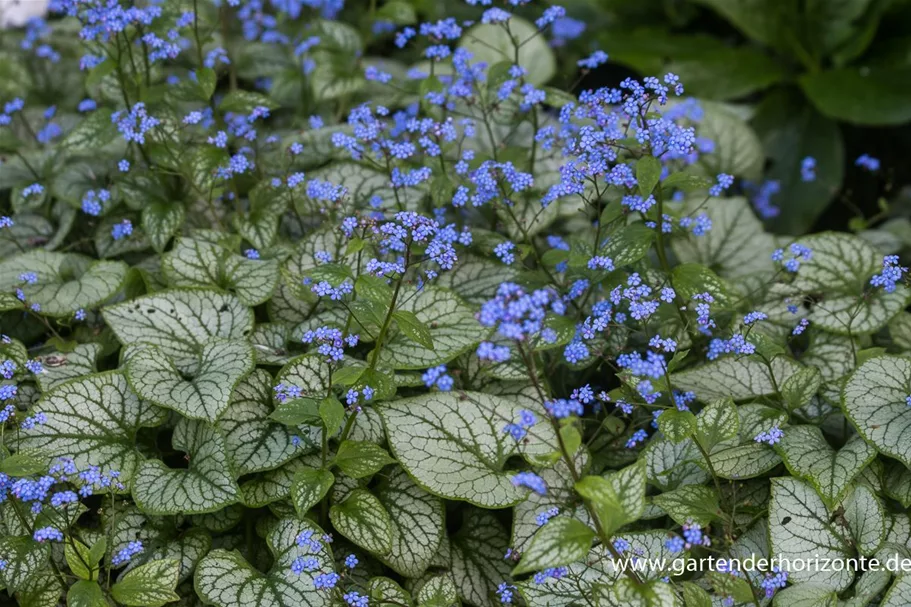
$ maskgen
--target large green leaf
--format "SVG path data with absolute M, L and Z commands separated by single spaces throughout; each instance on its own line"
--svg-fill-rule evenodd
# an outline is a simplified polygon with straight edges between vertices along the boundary
M 320 549 L 315 552 L 308 543 L 301 547 L 294 542 L 301 532 L 310 532 L 318 539 L 324 532 L 312 522 L 286 518 L 273 523 L 266 537 L 267 545 L 275 560 L 267 574 L 261 573 L 238 553 L 220 549 L 210 552 L 200 563 L 195 573 L 194 584 L 196 592 L 205 603 L 217 607 L 236 607 L 240 605 L 251 607 L 323 607 L 330 605 L 330 594 L 314 591 L 313 579 L 322 572 L 331 571 L 333 559 L 327 544 L 322 543 Z M 298 576 L 290 571 L 291 564 L 298 557 L 312 557 L 317 559 L 318 569 L 312 572 L 305 572 Z
M 39 449 L 49 457 L 71 457 L 79 469 L 85 470 L 90 466 L 99 466 L 105 473 L 114 470 L 121 472 L 121 481 L 128 486 L 143 457 L 137 449 L 136 434 L 139 427 L 159 425 L 166 418 L 165 411 L 139 399 L 130 388 L 123 374 L 118 372 L 108 372 L 84 377 L 62 384 L 48 393 L 35 405 L 34 412 L 44 412 L 47 418 L 46 422 L 21 431 L 20 449 Z
M 421 486 L 432 493 L 451 499 L 464 500 L 488 508 L 500 508 L 513 505 L 523 498 L 525 491 L 514 486 L 504 468 L 507 459 L 516 453 L 516 442 L 501 429 L 516 418 L 520 407 L 513 401 L 480 393 L 436 393 L 382 404 L 378 409 L 383 419 L 391 449 L 400 463 Z
M 50 554 L 50 545 L 36 542 L 29 536 L 10 536 L 0 538 L 0 558 L 7 562 L 7 566 L 0 571 L 0 584 L 15 592 L 21 588 L 30 577 L 47 567 Z
M 74 254 L 65 254 L 42 250 L 36 250 L 8 259 L 0 264 L 0 291 L 11 291 L 18 287 L 22 289 L 28 302 L 40 304 L 42 314 L 59 317 L 70 316 L 80 309 L 91 309 L 109 300 L 123 285 L 129 268 L 125 263 L 117 261 L 92 261 L 88 258 Z M 19 276 L 25 273 L 34 273 L 37 278 L 36 284 L 25 284 Z
M 481 326 L 475 318 L 473 311 L 452 292 L 444 289 L 425 287 L 422 291 L 406 300 L 401 309 L 414 314 L 429 330 L 433 343 L 433 350 L 416 343 L 403 332 L 395 334 L 383 348 L 379 357 L 382 362 L 396 369 L 423 369 L 447 362 L 470 349 L 487 336 L 488 331 Z
M 782 211 L 773 221 L 774 225 L 787 233 L 800 235 L 808 231 L 825 209 L 842 183 L 844 168 L 844 146 L 839 128 L 834 121 L 820 114 L 793 89 L 780 89 L 768 94 L 760 105 L 752 122 L 762 140 L 766 153 L 772 160 L 767 178 L 777 180 L 782 188 L 773 201 Z M 808 155 L 816 160 L 816 179 L 804 182 L 800 174 L 800 162 Z
M 911 68 L 905 67 L 885 68 L 864 66 L 829 70 L 807 73 L 799 79 L 800 85 L 806 95 L 819 111 L 832 118 L 862 125 L 876 126 L 900 124 L 911 120 L 911 109 L 906 102 L 911 92 Z
M 181 419 L 175 428 L 172 439 L 173 448 L 188 454 L 190 467 L 183 469 L 171 469 L 159 460 L 146 460 L 138 470 L 133 487 L 133 499 L 142 511 L 152 514 L 199 514 L 216 511 L 237 501 L 239 491 L 233 476 L 225 449 L 225 441 L 218 431 L 204 422 Z
M 439 498 L 429 494 L 415 484 L 401 468 L 396 468 L 376 490 L 376 495 L 390 516 L 392 535 L 391 549 L 389 553 L 381 557 L 386 564 L 400 574 L 410 577 L 417 577 L 423 574 L 431 562 L 445 533 L 443 504 Z
M 216 422 L 228 406 L 235 387 L 254 367 L 253 352 L 251 346 L 245 342 L 214 339 L 205 344 L 202 349 L 197 373 L 190 379 L 186 379 L 163 352 L 154 346 L 144 346 L 130 356 L 127 365 L 127 376 L 131 385 L 140 397 L 159 405 L 176 411 L 187 418 L 204 420 L 211 423 Z
M 701 156 L 699 166 L 705 171 L 707 176 L 711 178 L 721 172 L 747 179 L 758 179 L 761 175 L 765 157 L 760 140 L 750 126 L 730 108 L 718 102 L 704 101 L 701 104 L 704 114 L 701 121 L 696 126 L 697 135 L 712 140 L 715 146 L 713 153 Z
M 797 479 L 785 477 L 772 479 L 772 491 L 769 509 L 769 530 L 773 554 L 784 558 L 803 559 L 817 557 L 821 559 L 844 559 L 852 555 L 848 541 L 837 528 L 823 502 L 811 486 Z M 826 584 L 839 591 L 848 587 L 855 576 L 851 570 L 845 569 L 825 571 L 806 570 L 790 572 L 790 582 L 814 582 Z
M 251 333 L 253 324 L 252 310 L 246 307 L 234 296 L 207 289 L 181 289 L 166 291 L 138 298 L 105 308 L 103 312 L 104 319 L 122 343 L 130 345 L 145 344 L 156 346 L 174 361 L 181 372 L 195 372 L 199 364 L 199 356 L 207 342 L 213 337 L 228 339 L 244 339 Z
M 722 100 L 737 98 L 762 90 L 784 79 L 787 74 L 781 62 L 756 49 L 748 47 L 729 48 L 724 45 L 682 58 L 673 57 L 666 67 L 667 72 L 676 74 L 684 84 L 687 92 L 700 98 Z M 734 63 L 739 67 L 736 71 L 729 68 Z
M 794 33 L 793 27 L 797 20 L 797 5 L 787 2 L 782 3 L 775 0 L 694 0 L 697 2 L 712 8 L 750 38 L 779 50 L 790 50 Z
M 828 507 L 833 508 L 847 492 L 853 480 L 876 455 L 876 451 L 860 437 L 855 435 L 840 449 L 836 451 L 826 441 L 818 427 L 805 425 L 789 426 L 777 447 L 785 464 L 793 475 L 810 483 L 818 492 Z
M 911 466 L 911 410 L 906 401 L 911 393 L 911 360 L 902 357 L 880 356 L 866 361 L 851 375 L 844 387 L 842 395 L 842 409 L 861 435 L 881 452 L 902 461 L 907 466 Z

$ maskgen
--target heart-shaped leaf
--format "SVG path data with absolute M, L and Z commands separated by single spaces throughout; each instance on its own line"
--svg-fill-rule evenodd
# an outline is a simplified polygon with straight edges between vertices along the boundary
M 252 347 L 245 342 L 214 339 L 205 344 L 201 350 L 198 370 L 191 379 L 186 379 L 162 351 L 155 346 L 144 346 L 130 356 L 127 365 L 127 376 L 131 385 L 139 396 L 161 406 L 177 411 L 187 418 L 203 420 L 214 423 L 228 407 L 233 392 L 238 383 L 253 370 L 254 363 Z

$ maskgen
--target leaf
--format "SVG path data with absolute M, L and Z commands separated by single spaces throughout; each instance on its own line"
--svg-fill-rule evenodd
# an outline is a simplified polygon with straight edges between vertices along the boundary
M 670 515 L 680 526 L 691 520 L 704 526 L 721 516 L 722 511 L 719 505 L 719 497 L 714 489 L 699 485 L 686 485 L 669 492 L 654 496 L 653 501 Z
M 399 400 L 377 406 L 383 421 L 392 451 L 396 458 L 421 487 L 441 497 L 462 500 L 487 508 L 500 508 L 513 505 L 523 498 L 525 491 L 514 486 L 510 480 L 511 475 L 503 470 L 506 460 L 516 452 L 516 443 L 501 429 L 518 415 L 519 406 L 512 401 L 480 393 L 463 393 L 465 397 L 447 392 L 438 392 L 412 398 Z
M 617 604 L 626 607 L 675 607 L 676 599 L 671 585 L 662 581 L 653 581 L 641 584 L 627 578 L 621 578 L 614 584 L 610 586 L 597 585 L 594 590 L 598 604 Z
M 911 409 L 905 401 L 911 393 L 911 360 L 902 357 L 882 356 L 865 361 L 849 378 L 842 392 L 842 409 L 863 438 L 874 445 L 880 452 L 900 460 L 907 466 L 911 466 Z
M 713 229 L 701 237 L 689 235 L 683 238 L 673 238 L 670 244 L 682 263 L 696 263 L 707 266 L 725 278 L 737 277 L 772 270 L 771 256 L 776 246 L 772 236 L 764 232 L 762 224 L 755 215 L 748 201 L 741 197 L 728 198 L 710 198 L 706 201 L 688 202 L 685 208 L 689 212 L 695 212 L 697 208 L 706 213 L 712 221 Z
M 335 505 L 330 508 L 329 515 L 333 525 L 343 536 L 370 552 L 380 555 L 388 554 L 391 550 L 392 540 L 392 524 L 388 513 L 378 499 L 366 489 L 356 489 L 340 504 Z
M 852 485 L 853 480 L 876 456 L 876 450 L 870 446 L 860 437 L 855 435 L 840 449 L 836 451 L 827 443 L 819 428 L 805 425 L 789 426 L 777 447 L 778 451 L 791 474 L 808 482 L 817 490 L 827 507 L 832 508 L 842 499 Z
M 898 124 L 911 120 L 911 111 L 905 102 L 911 90 L 908 83 L 911 78 L 911 70 L 907 67 L 868 67 L 864 66 L 811 72 L 800 77 L 798 81 L 804 93 L 820 112 L 834 119 L 862 125 L 875 126 Z
M 184 206 L 178 202 L 153 202 L 143 207 L 141 217 L 141 225 L 153 248 L 159 253 L 163 252 L 171 238 L 177 234 L 183 224 L 185 216 Z
M 881 546 L 886 536 L 886 524 L 884 507 L 880 500 L 870 488 L 862 484 L 858 484 L 844 502 L 844 517 L 851 532 L 859 552 L 865 555 L 873 555 Z
M 911 589 L 911 575 L 904 574 L 897 577 L 884 596 L 882 601 L 878 607 L 901 607 Z
M 230 340 L 242 340 L 250 334 L 253 324 L 253 311 L 243 305 L 236 297 L 210 290 L 200 289 L 181 289 L 160 292 L 108 307 L 103 310 L 103 317 L 122 344 L 144 344 L 156 346 L 173 361 L 181 372 L 195 373 L 199 363 L 199 356 L 207 342 L 214 336 Z
M 785 79 L 788 75 L 781 63 L 759 50 L 744 46 L 732 48 L 723 45 L 718 48 L 713 48 L 681 58 L 672 59 L 666 66 L 667 72 L 676 74 L 684 84 L 688 93 L 700 98 L 719 100 L 735 99 L 760 91 Z M 738 65 L 738 70 L 730 70 L 729 65 Z
M 132 492 L 134 501 L 142 511 L 151 514 L 199 514 L 216 511 L 238 500 L 238 488 L 231 473 L 223 437 L 212 427 L 202 422 L 181 419 L 175 427 L 172 442 L 174 448 L 189 454 L 189 467 L 185 469 L 170 469 L 160 460 L 146 460 L 138 470 Z
M 226 95 L 222 100 L 219 109 L 224 112 L 231 112 L 243 114 L 248 114 L 255 108 L 259 106 L 263 106 L 270 109 L 274 109 L 278 106 L 265 95 L 253 91 L 237 90 L 233 90 Z
M 373 443 L 364 441 L 346 440 L 340 445 L 334 461 L 346 476 L 357 479 L 371 476 L 380 471 L 384 466 L 395 462 L 382 447 Z
M 410 339 L 415 343 L 427 349 L 434 350 L 433 340 L 430 331 L 426 325 L 418 319 L 416 315 L 410 312 L 403 310 L 399 310 L 393 313 L 393 317 L 396 321 L 400 330 Z
M 518 575 L 544 569 L 566 565 L 584 559 L 590 550 L 592 541 L 595 535 L 594 531 L 586 525 L 575 519 L 559 516 L 548 521 L 534 536 L 529 547 L 522 556 L 521 560 L 513 571 L 513 575 Z
M 787 37 L 795 35 L 791 24 L 798 22 L 796 7 L 788 3 L 780 3 L 775 0 L 696 0 L 696 2 L 710 7 L 749 37 L 765 45 L 773 47 L 779 50 L 790 50 L 790 44 Z
M 782 590 L 776 594 L 773 604 L 777 607 L 837 607 L 838 601 L 837 593 L 825 584 L 801 583 Z
M 137 449 L 136 433 L 140 427 L 155 426 L 164 421 L 165 412 L 139 399 L 129 387 L 123 374 L 119 372 L 109 372 L 87 376 L 63 384 L 41 398 L 33 409 L 33 413 L 44 412 L 47 418 L 46 422 L 21 431 L 20 450 L 41 450 L 49 459 L 71 457 L 79 470 L 84 470 L 97 465 L 103 472 L 120 471 L 120 481 L 129 486 L 137 467 L 144 458 Z
M 716 399 L 731 398 L 736 401 L 776 393 L 776 385 L 780 385 L 801 368 L 799 364 L 786 357 L 777 357 L 770 363 L 775 380 L 774 384 L 765 364 L 753 357 L 739 357 L 727 356 L 698 367 L 671 375 L 671 382 L 676 388 L 686 391 L 695 391 L 702 399 Z
M 37 375 L 35 379 L 43 392 L 47 392 L 67 381 L 92 374 L 96 371 L 96 362 L 103 347 L 97 343 L 77 344 L 72 351 L 64 352 L 55 352 L 36 358 L 43 364 L 43 372 Z
M 643 198 L 647 198 L 652 192 L 659 181 L 662 170 L 661 162 L 653 156 L 644 156 L 636 162 L 636 177 L 638 184 L 639 193 Z
M 67 607 L 108 607 L 108 603 L 105 598 L 101 588 L 97 581 L 77 580 L 68 590 L 66 596 L 66 603 Z
M 509 539 L 506 532 L 492 513 L 473 508 L 464 510 L 462 517 L 462 525 L 459 530 L 451 539 L 451 571 L 459 596 L 467 603 L 483 607 L 496 607 L 495 592 L 498 585 L 504 581 L 509 581 L 510 567 L 503 558 L 508 546 Z
M 801 235 L 807 232 L 826 209 L 842 182 L 844 174 L 845 154 L 841 133 L 836 122 L 820 114 L 795 89 L 783 88 L 770 91 L 760 104 L 752 122 L 772 163 L 766 178 L 777 180 L 781 188 L 774 201 L 781 210 L 780 215 L 772 220 L 772 225 L 785 233 Z M 808 156 L 816 159 L 816 180 L 802 181 L 799 168 L 801 161 Z
M 514 282 L 518 272 L 513 267 L 468 254 L 464 255 L 459 254 L 459 263 L 451 270 L 440 274 L 436 281 L 437 286 L 447 288 L 453 291 L 470 304 L 479 306 L 493 297 L 500 284 L 506 282 Z
M 226 447 L 236 473 L 240 476 L 250 473 L 274 469 L 314 446 L 310 436 L 304 433 L 298 435 L 302 442 L 300 446 L 293 445 L 294 430 L 269 420 L 272 377 L 263 369 L 256 369 L 236 386 L 228 406 L 216 424 L 225 437 Z
M 711 607 L 712 603 L 711 597 L 708 592 L 692 582 L 683 582 L 681 585 L 683 593 L 684 602 L 686 607 Z
M 274 557 L 274 561 L 267 574 L 261 573 L 244 559 L 238 552 L 219 549 L 211 551 L 200 563 L 195 573 L 194 586 L 201 600 L 206 604 L 218 607 L 234 607 L 247 604 L 251 607 L 290 607 L 294 606 L 319 607 L 328 607 L 330 601 L 328 593 L 314 592 L 313 578 L 320 573 L 332 570 L 332 557 L 327 544 L 323 543 L 318 551 L 313 551 L 307 543 L 302 548 L 296 544 L 295 539 L 301 532 L 308 531 L 319 538 L 324 532 L 312 522 L 285 518 L 272 525 L 266 537 L 267 547 Z M 305 572 L 298 576 L 290 572 L 291 563 L 298 557 L 315 557 L 319 565 L 315 572 Z
M 212 539 L 208 531 L 200 528 L 192 528 L 174 538 L 165 537 L 157 541 L 143 552 L 141 557 L 135 559 L 127 566 L 127 572 L 146 562 L 157 560 L 176 560 L 179 564 L 178 585 L 190 578 L 198 563 L 212 549 Z
M 109 300 L 123 285 L 129 268 L 125 263 L 117 261 L 92 261 L 88 258 L 74 254 L 65 254 L 42 250 L 35 250 L 8 259 L 0 263 L 0 291 L 11 291 L 21 287 L 28 303 L 40 304 L 42 314 L 55 317 L 69 317 L 79 309 L 91 309 Z M 24 284 L 19 275 L 29 272 L 34 273 L 37 278 L 36 284 Z
M 403 469 L 396 467 L 375 490 L 376 496 L 389 514 L 392 532 L 392 547 L 389 553 L 380 557 L 383 562 L 400 574 L 410 577 L 417 577 L 423 574 L 431 562 L 445 534 L 443 503 L 440 499 L 426 492 L 415 484 Z
M 319 469 L 304 469 L 297 472 L 294 477 L 291 488 L 291 500 L 300 518 L 305 517 L 309 510 L 324 498 L 335 482 L 335 477 L 330 471 Z
M 323 428 L 329 435 L 333 435 L 339 431 L 341 425 L 345 418 L 345 408 L 335 396 L 331 396 L 322 400 L 319 405 L 319 416 L 323 423 Z
M 160 607 L 167 603 L 180 600 L 180 596 L 174 592 L 177 583 L 180 563 L 176 560 L 155 560 L 135 568 L 126 573 L 111 589 L 112 596 L 120 603 L 129 607 Z
M 697 418 L 695 439 L 707 452 L 711 452 L 716 445 L 721 442 L 737 436 L 740 428 L 740 419 L 736 408 L 730 399 L 720 399 L 711 403 L 702 410 Z
M 71 152 L 83 152 L 87 153 L 99 150 L 116 139 L 119 134 L 115 122 L 111 121 L 112 110 L 105 108 L 99 108 L 80 121 L 76 125 L 59 144 L 59 149 Z
M 47 467 L 47 458 L 41 451 L 31 452 L 21 450 L 0 460 L 0 473 L 16 478 L 35 475 L 46 471 Z
M 196 239 L 181 238 L 170 252 L 162 258 L 162 270 L 171 286 L 182 287 L 217 287 L 232 290 L 245 305 L 257 305 L 269 299 L 274 291 L 279 279 L 278 261 L 271 259 L 250 259 L 230 252 L 216 244 Z
M 202 346 L 198 371 L 191 379 L 186 379 L 160 349 L 153 346 L 142 347 L 128 359 L 126 371 L 131 385 L 140 397 L 159 405 L 176 411 L 187 418 L 203 420 L 212 423 L 216 422 L 229 405 L 233 391 L 240 381 L 254 369 L 253 349 L 245 342 L 214 339 Z
M 814 367 L 806 367 L 801 369 L 788 378 L 781 386 L 781 394 L 787 406 L 791 410 L 798 409 L 808 404 L 812 398 L 819 390 L 822 384 L 822 375 L 818 368 Z
M 454 604 L 458 604 L 458 598 L 457 591 L 451 577 L 447 575 L 438 575 L 427 580 L 419 589 L 416 597 L 417 603 L 420 607 L 449 607 Z
M 534 25 L 519 17 L 513 16 L 508 21 L 509 34 L 502 26 L 493 24 L 482 24 L 474 26 L 465 33 L 459 43 L 459 48 L 465 48 L 471 52 L 474 62 L 484 62 L 489 66 L 507 60 L 515 63 L 516 46 L 520 46 L 518 53 L 518 64 L 527 70 L 526 80 L 533 85 L 541 85 L 550 80 L 556 73 L 556 61 L 553 53 L 543 37 L 539 35 Z
M 697 136 L 708 138 L 714 142 L 715 148 L 712 154 L 700 156 L 699 165 L 710 178 L 722 172 L 746 179 L 758 179 L 761 174 L 765 158 L 761 142 L 750 126 L 727 106 L 717 102 L 700 101 L 704 114 L 702 119 L 696 126 Z
M 50 545 L 36 542 L 29 536 L 16 537 L 8 534 L 4 537 L 0 537 L 0 554 L 7 563 L 6 567 L 0 571 L 0 583 L 8 589 L 15 592 L 27 584 L 27 580 L 48 566 L 50 551 Z
M 911 290 L 901 285 L 891 294 L 878 289 L 870 293 L 866 292 L 870 277 L 882 270 L 882 254 L 861 238 L 847 234 L 826 232 L 801 239 L 801 243 L 813 249 L 812 259 L 803 262 L 792 284 L 793 288 L 803 292 L 821 295 L 821 300 L 815 303 L 809 315 L 810 322 L 828 331 L 846 335 L 874 332 L 884 326 L 905 307 L 911 298 Z
M 659 430 L 672 442 L 679 442 L 691 436 L 696 431 L 696 417 L 690 411 L 681 411 L 674 409 L 661 411 L 661 415 L 657 419 Z
M 771 498 L 769 509 L 769 528 L 772 553 L 783 558 L 802 559 L 812 555 L 821 559 L 844 559 L 851 555 L 845 539 L 830 522 L 830 516 L 824 504 L 810 485 L 794 478 L 773 478 Z M 838 591 L 848 588 L 855 575 L 849 570 L 831 571 L 794 571 L 790 573 L 790 582 L 795 583 L 809 581 L 828 585 Z
M 487 330 L 482 327 L 474 317 L 474 312 L 453 293 L 444 289 L 425 287 L 417 296 L 407 299 L 402 305 L 400 310 L 411 313 L 428 328 L 433 348 L 417 344 L 403 331 L 391 338 L 383 347 L 380 353 L 380 362 L 396 369 L 422 369 L 446 363 L 477 345 L 487 334 Z

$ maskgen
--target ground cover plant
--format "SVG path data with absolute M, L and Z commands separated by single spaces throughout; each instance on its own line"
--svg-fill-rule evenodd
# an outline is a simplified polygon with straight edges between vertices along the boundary
M 591 90 L 573 85 L 606 63 L 610 49 L 586 48 L 580 25 L 562 7 L 517 1 L 440 7 L 399 1 L 347 7 L 335 0 L 120 3 L 116 0 L 53 0 L 47 20 L 36 18 L 0 39 L 0 334 L 0 598 L 25 606 L 424 606 L 903 606 L 911 583 L 896 563 L 911 562 L 911 317 L 902 250 L 911 245 L 911 226 L 888 206 L 849 231 L 783 236 L 767 231 L 744 182 L 762 175 L 765 151 L 739 109 L 686 96 L 686 83 L 672 73 Z M 794 179 L 814 183 L 821 160 L 809 155 L 793 165 Z M 875 178 L 884 167 L 867 154 L 854 169 Z M 747 557 L 789 560 L 749 567 Z

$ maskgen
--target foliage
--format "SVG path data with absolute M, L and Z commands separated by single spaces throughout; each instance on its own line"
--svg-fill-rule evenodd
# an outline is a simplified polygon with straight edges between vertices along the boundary
M 0 196 L 0 593 L 31 607 L 206 605 L 225 607 L 588 605 L 667 607 L 905 605 L 909 576 L 857 563 L 858 558 L 903 559 L 911 552 L 911 319 L 901 232 L 894 222 L 856 234 L 827 232 L 788 239 L 766 232 L 747 198 L 729 194 L 761 173 L 765 153 L 751 127 L 731 107 L 686 96 L 674 73 L 576 94 L 548 83 L 605 64 L 601 50 L 579 59 L 565 49 L 581 30 L 559 7 L 467 5 L 438 21 L 432 7 L 401 2 L 343 7 L 340 2 L 171 2 L 123 6 L 115 2 L 56 0 L 53 15 L 2 39 Z M 750 558 L 829 559 L 845 567 L 747 566 Z M 777 34 L 776 25 L 757 21 L 742 25 L 752 35 Z M 790 167 L 812 182 L 820 156 Z M 712 3 L 727 16 L 741 3 Z M 840 49 L 851 29 L 826 43 Z
M 752 120 L 772 164 L 766 177 L 778 184 L 777 199 L 781 214 L 771 218 L 776 228 L 797 236 L 811 227 L 834 199 L 856 158 L 847 157 L 842 125 L 883 126 L 904 124 L 911 120 L 906 86 L 911 70 L 907 55 L 909 37 L 908 18 L 911 5 L 903 0 L 867 0 L 784 2 L 777 0 L 687 0 L 683 2 L 644 1 L 632 8 L 621 2 L 602 0 L 598 5 L 609 17 L 599 40 L 614 60 L 645 75 L 668 71 L 677 74 L 694 96 L 726 102 L 749 100 Z M 806 155 L 818 159 L 817 180 L 803 181 L 796 166 Z M 877 136 L 870 129 L 865 139 Z

